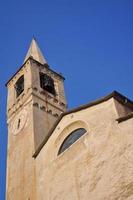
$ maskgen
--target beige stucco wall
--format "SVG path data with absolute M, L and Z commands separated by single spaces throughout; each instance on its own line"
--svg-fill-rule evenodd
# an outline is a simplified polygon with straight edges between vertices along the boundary
M 32 90 L 32 96 L 34 104 L 33 113 L 34 136 L 35 150 L 37 150 L 37 149 L 42 142 L 44 140 L 47 138 L 49 131 L 52 127 L 54 123 L 60 115 L 62 112 L 66 110 L 66 102 L 64 90 L 64 80 L 60 76 L 53 72 L 48 68 L 47 68 L 42 65 L 40 65 L 33 60 L 31 60 L 31 68 Z M 54 96 L 48 92 L 42 89 L 40 85 L 40 73 L 45 73 L 51 77 L 54 81 L 55 88 L 56 92 L 57 95 Z
M 35 177 L 34 160 L 32 157 L 34 150 L 34 142 L 33 119 L 33 102 L 31 94 L 32 90 L 31 83 L 31 77 L 30 62 L 27 62 L 19 71 L 9 82 L 7 85 L 8 89 L 7 110 L 8 137 L 7 160 L 6 186 L 6 200 L 21 200 L 28 199 L 30 196 L 33 200 L 34 196 L 36 199 L 35 181 Z M 23 74 L 24 76 L 24 90 L 17 99 L 16 96 L 14 86 L 16 82 Z M 20 117 L 21 122 L 23 126 L 17 134 L 17 123 Z M 28 113 L 25 120 L 21 115 L 24 109 Z
M 35 160 L 36 164 L 36 178 L 37 200 L 88 200 L 117 200 L 115 199 L 124 200 L 132 200 L 133 198 L 133 146 L 133 129 L 132 127 L 133 119 L 119 123 L 116 120 L 118 116 L 113 98 L 102 103 L 74 113 L 69 114 L 63 117 L 50 138 L 36 158 Z M 77 141 L 68 149 L 63 153 L 57 156 L 58 151 L 64 139 L 75 129 L 80 127 L 86 128 L 87 133 Z
M 35 164 L 34 160 L 32 156 L 34 151 L 34 147 L 33 122 L 32 118 L 33 114 L 32 101 L 27 105 L 29 106 L 23 105 L 22 109 L 26 109 L 28 114 L 27 117 L 24 128 L 14 135 L 12 124 L 13 124 L 14 118 L 14 116 L 16 120 L 17 113 L 21 113 L 19 112 L 18 111 L 8 123 L 8 140 L 7 159 L 7 178 L 6 189 L 7 187 L 6 195 L 6 199 L 9 200 L 22 200 L 30 198 L 32 199 L 36 199 L 35 175 Z

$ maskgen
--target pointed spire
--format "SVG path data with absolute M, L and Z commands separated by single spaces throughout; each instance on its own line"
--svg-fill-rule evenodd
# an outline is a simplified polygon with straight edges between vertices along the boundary
M 39 47 L 35 38 L 34 36 L 33 38 L 30 45 L 29 49 L 24 60 L 24 63 L 29 57 L 33 57 L 33 59 L 34 59 L 42 64 L 48 63 L 47 62 L 42 53 Z

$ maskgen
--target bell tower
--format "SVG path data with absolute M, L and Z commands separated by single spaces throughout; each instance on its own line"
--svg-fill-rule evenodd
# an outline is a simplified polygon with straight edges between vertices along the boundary
M 49 136 L 49 132 L 53 125 L 60 115 L 60 114 L 66 110 L 66 101 L 64 91 L 64 77 L 60 74 L 54 71 L 50 68 L 39 47 L 35 39 L 33 38 L 23 64 L 15 74 L 11 78 L 7 83 L 8 92 L 7 107 L 8 140 L 7 161 L 7 184 L 6 199 L 9 200 L 15 199 L 16 200 L 32 200 L 36 199 L 35 166 L 34 159 L 32 156 L 42 143 L 46 143 Z

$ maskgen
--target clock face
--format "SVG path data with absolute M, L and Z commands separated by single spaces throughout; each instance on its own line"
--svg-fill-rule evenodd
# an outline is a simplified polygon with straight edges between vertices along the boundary
M 22 110 L 19 114 L 16 115 L 14 120 L 11 125 L 11 132 L 15 135 L 19 133 L 24 127 L 26 123 L 27 119 L 27 111 L 26 110 Z

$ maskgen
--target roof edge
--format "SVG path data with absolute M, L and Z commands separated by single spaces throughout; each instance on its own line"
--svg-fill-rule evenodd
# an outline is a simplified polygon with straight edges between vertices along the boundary
M 115 120 L 118 121 L 118 123 L 120 123 L 129 119 L 133 118 L 133 112 L 129 113 L 128 115 L 121 117 Z
M 47 138 L 45 138 L 40 145 L 33 155 L 34 158 L 36 158 L 39 153 L 50 137 L 57 126 L 61 120 L 64 116 L 71 113 L 81 111 L 79 110 L 85 109 L 89 107 L 94 106 L 101 103 L 106 101 L 110 99 L 110 98 L 114 98 L 115 99 L 124 105 L 127 106 L 131 107 L 133 110 L 133 101 L 132 101 L 123 95 L 116 91 L 114 91 L 108 95 L 97 100 L 91 102 L 87 104 L 79 106 L 79 107 L 69 110 L 61 114 L 60 116 L 54 124 L 50 131 L 49 132 Z
M 51 69 L 47 63 L 43 64 L 34 59 L 31 55 L 18 69 L 11 77 L 5 84 L 6 88 L 8 84 L 19 71 L 21 70 L 28 60 L 33 60 L 35 62 L 39 65 L 45 66 L 45 67 L 49 68 L 50 71 L 54 73 L 60 77 L 64 80 L 65 80 L 64 76 L 60 73 L 58 73 Z

